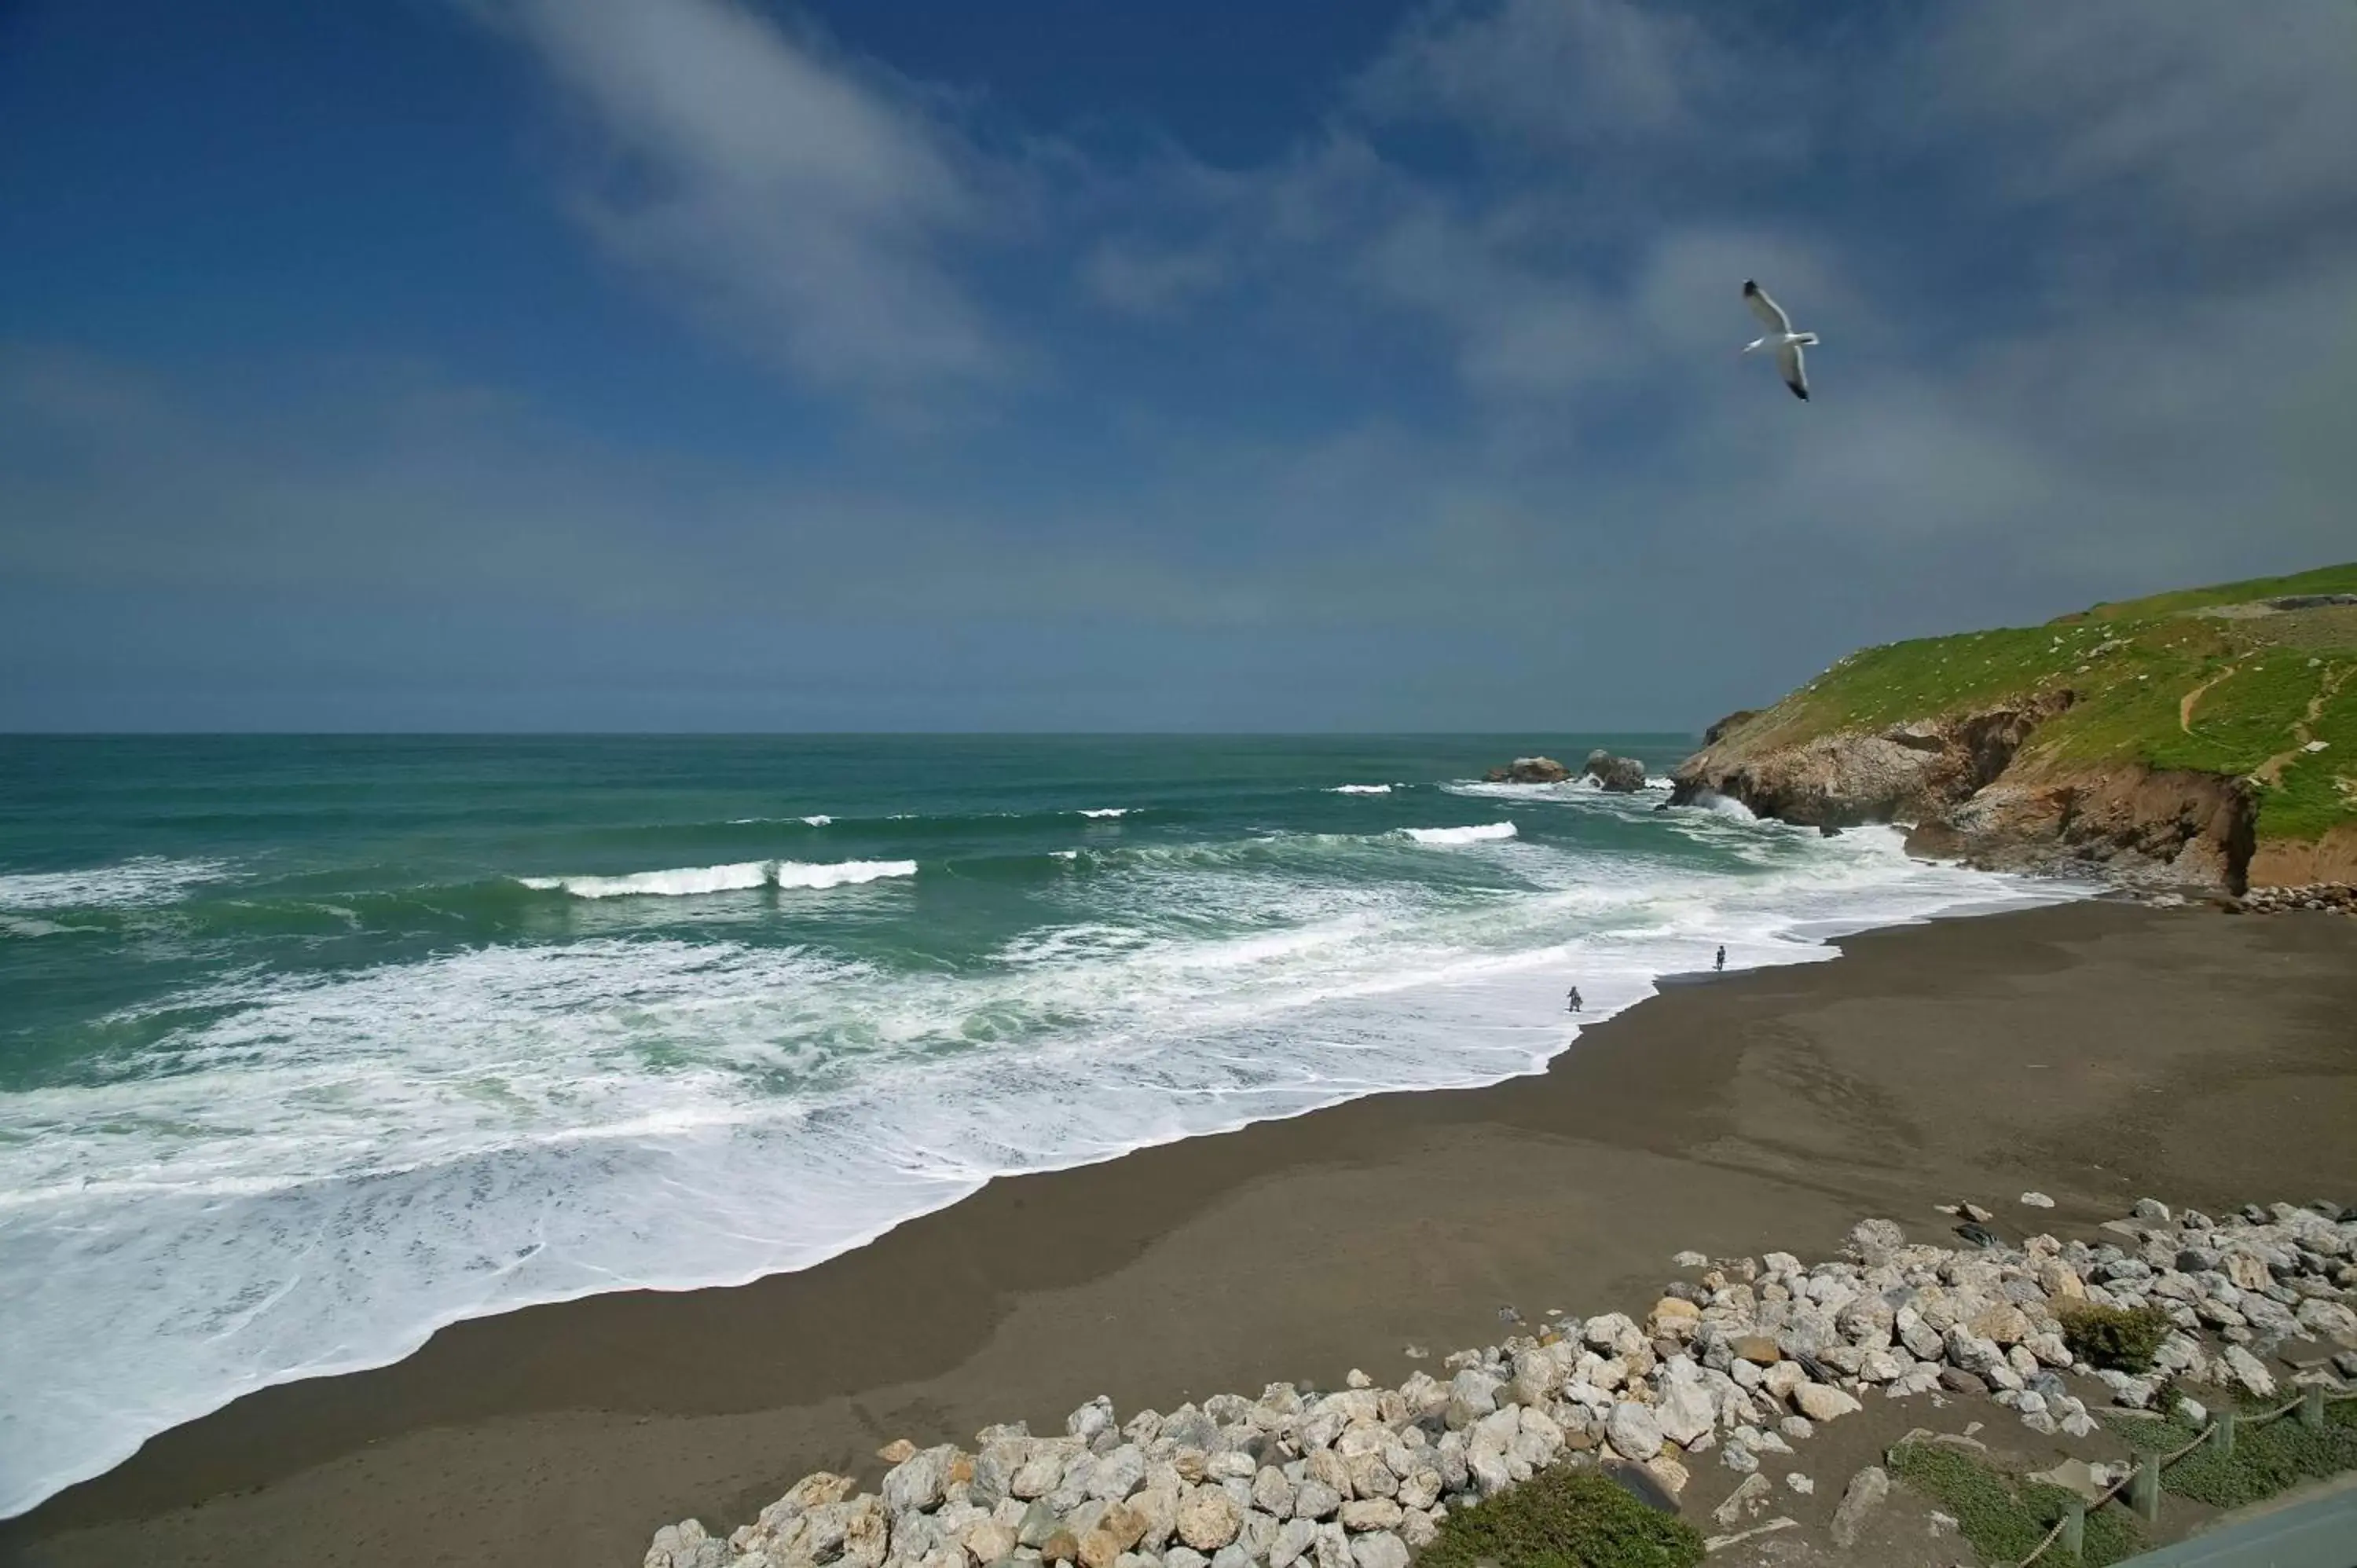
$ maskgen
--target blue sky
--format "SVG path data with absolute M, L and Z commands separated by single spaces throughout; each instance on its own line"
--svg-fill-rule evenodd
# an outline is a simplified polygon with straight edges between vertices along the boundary
M 2305 0 L 2230 14 L 2206 0 L 1716 6 L 1662 0 L 1269 0 L 1193 4 L 534 0 L 20 2 L 0 9 L 0 728 L 1682 729 L 1773 696 L 1861 642 L 2056 613 L 2097 598 L 2356 556 L 2357 7 Z M 1736 349 L 1756 331 L 1736 291 L 1756 274 L 1824 338 L 1805 407 Z

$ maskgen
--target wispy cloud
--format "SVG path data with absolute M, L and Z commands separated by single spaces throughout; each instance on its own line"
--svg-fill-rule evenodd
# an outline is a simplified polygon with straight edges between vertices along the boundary
M 1380 116 L 1453 119 L 1510 141 L 1534 143 L 1545 156 L 1641 143 L 1701 129 L 1700 100 L 1716 92 L 1733 72 L 1730 58 L 1707 31 L 1681 13 L 1616 0 L 1503 0 L 1502 5 L 1452 3 L 1431 5 L 1415 17 L 1358 85 L 1361 105 Z
M 1009 371 L 1015 351 L 959 278 L 956 252 L 989 231 L 994 170 L 916 86 L 730 0 L 477 0 L 472 8 L 525 46 L 594 132 L 602 156 L 579 173 L 567 205 L 609 252 L 720 336 L 821 389 L 891 399 L 996 379 Z

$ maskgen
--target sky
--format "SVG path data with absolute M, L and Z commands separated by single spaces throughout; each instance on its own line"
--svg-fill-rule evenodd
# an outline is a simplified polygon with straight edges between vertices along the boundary
M 2357 9 L 2344 0 L 0 0 L 0 730 L 1686 730 L 1775 697 L 1855 646 L 2061 613 L 2100 599 L 2357 558 Z M 1744 344 L 1750 276 L 1820 335 L 1805 405 Z

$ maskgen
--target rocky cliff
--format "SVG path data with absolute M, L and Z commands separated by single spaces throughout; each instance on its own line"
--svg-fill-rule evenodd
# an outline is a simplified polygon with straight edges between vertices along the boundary
M 1707 732 L 1705 747 L 1676 770 L 1675 800 L 1728 796 L 1760 814 L 1803 824 L 1906 823 L 1917 853 L 1997 868 L 2099 874 L 2121 881 L 2227 891 L 2357 881 L 2357 567 L 2337 567 L 2292 578 L 2199 590 L 2094 609 L 2044 626 L 1899 644 L 1856 653 L 1770 709 L 1730 715 Z

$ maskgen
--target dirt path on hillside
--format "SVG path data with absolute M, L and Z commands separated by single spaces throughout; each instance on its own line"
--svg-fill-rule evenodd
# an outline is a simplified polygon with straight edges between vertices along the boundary
M 2191 723 L 2194 711 L 2200 698 L 2211 689 L 2236 672 L 2236 667 L 2229 666 L 2219 673 L 2185 693 L 2181 698 L 2179 707 L 2180 730 L 2189 736 L 2192 736 Z
M 2292 725 L 2296 744 L 2291 748 L 2273 756 L 2254 771 L 2252 777 L 2271 787 L 2278 786 L 2282 769 L 2302 754 L 2314 738 L 2309 727 L 2321 716 L 2325 708 L 2357 666 L 2332 667 L 2325 671 L 2318 691 L 2309 703 L 2302 717 Z

